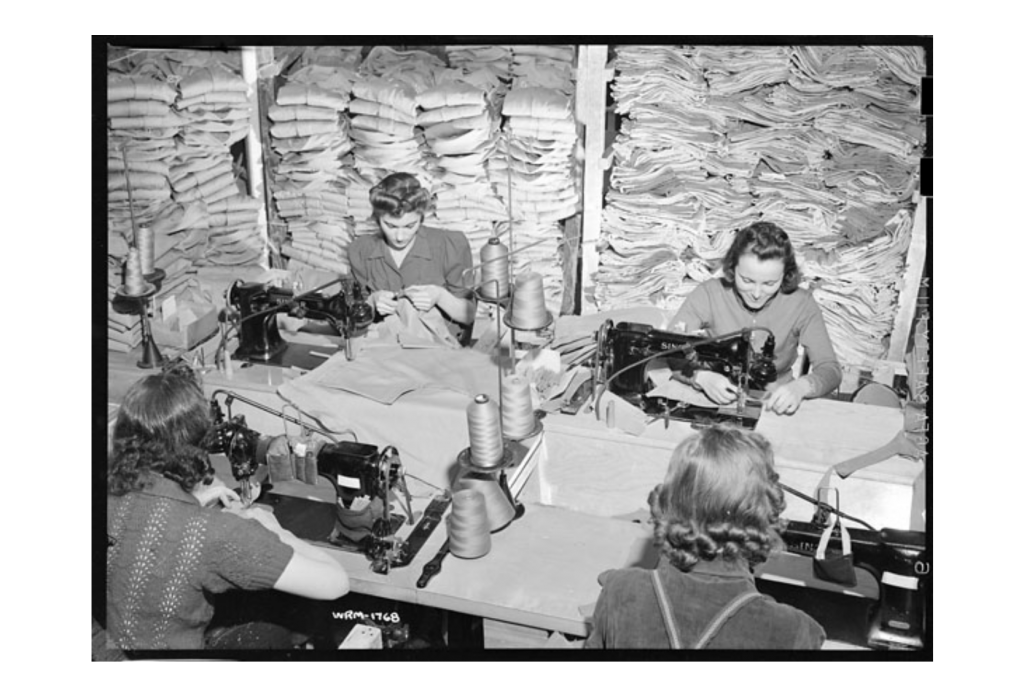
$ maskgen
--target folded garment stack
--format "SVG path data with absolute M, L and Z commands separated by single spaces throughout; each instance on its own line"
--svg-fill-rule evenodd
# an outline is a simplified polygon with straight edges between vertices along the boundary
M 564 238 L 562 226 L 556 221 L 544 222 L 532 220 L 517 220 L 512 228 L 513 236 L 509 234 L 509 221 L 498 222 L 495 226 L 495 234 L 511 251 L 513 260 L 512 269 L 513 279 L 529 271 L 541 274 L 544 287 L 545 305 L 554 316 L 560 316 L 565 283 L 563 272 L 564 246 L 567 242 Z
M 132 234 L 132 215 L 137 224 L 151 224 L 161 209 L 171 201 L 170 167 L 175 155 L 175 139 L 184 121 L 171 109 L 177 93 L 169 83 L 154 76 L 109 72 L 107 94 L 108 136 L 107 141 L 108 199 L 108 233 L 130 239 Z
M 498 145 L 501 156 L 492 159 L 489 168 L 490 177 L 499 195 L 510 208 L 509 217 L 517 223 L 527 223 L 523 229 L 534 229 L 538 235 L 549 229 L 553 234 L 539 246 L 532 248 L 537 258 L 558 259 L 562 233 L 558 222 L 575 214 L 578 210 L 580 173 L 575 160 L 578 139 L 572 98 L 558 89 L 540 86 L 515 88 L 508 92 L 502 106 L 505 122 L 503 136 Z M 552 266 L 543 275 L 548 304 L 558 306 L 563 281 L 561 268 Z M 569 241 L 578 245 L 578 239 Z M 516 247 L 524 246 L 517 241 Z
M 513 75 L 512 88 L 538 87 L 556 90 L 566 96 L 570 96 L 574 93 L 575 77 L 574 67 L 575 49 L 570 45 L 515 45 L 513 49 L 512 71 Z
M 450 66 L 463 71 L 462 80 L 479 87 L 485 91 L 489 103 L 499 108 L 509 88 L 513 77 L 512 66 L 513 47 L 500 45 L 463 45 L 446 47 Z
M 123 271 L 122 264 L 116 257 L 108 256 L 108 285 L 107 289 L 108 311 L 107 325 L 108 349 L 116 352 L 127 353 L 141 343 L 141 318 L 137 315 L 120 314 L 113 307 L 112 302 L 118 290 L 123 284 Z
M 418 125 L 425 139 L 429 163 L 436 175 L 435 196 L 436 205 L 427 220 L 427 224 L 463 232 L 470 239 L 471 247 L 476 249 L 491 236 L 494 222 L 509 217 L 504 204 L 497 196 L 489 180 L 486 163 L 495 156 L 499 134 L 499 116 L 488 101 L 484 90 L 464 82 L 447 82 L 417 95 L 416 99 L 419 110 Z
M 920 106 L 920 81 L 925 69 L 922 49 L 910 47 L 809 46 L 725 47 L 623 46 L 617 50 L 612 92 L 623 123 L 613 148 L 615 157 L 603 220 L 600 260 L 595 295 L 599 309 L 610 309 L 640 302 L 674 310 L 697 283 L 715 274 L 734 231 L 754 221 L 767 219 L 786 229 L 799 252 L 810 258 L 830 253 L 839 257 L 832 265 L 818 264 L 810 276 L 817 296 L 831 298 L 822 305 L 841 356 L 852 361 L 879 358 L 885 349 L 879 324 L 859 326 L 869 317 L 890 329 L 906 247 L 898 238 L 910 213 L 924 135 Z M 651 281 L 655 273 L 686 276 L 684 281 Z M 854 270 L 853 276 L 840 281 L 841 273 Z M 876 236 L 887 241 L 868 247 Z
M 238 166 L 232 155 L 232 146 L 242 141 L 252 129 L 252 109 L 248 86 L 242 77 L 238 57 L 219 59 L 217 55 L 198 51 L 177 55 L 178 95 L 174 108 L 189 121 L 182 129 L 178 144 L 178 156 L 170 174 L 175 200 L 180 203 L 200 203 L 207 210 L 205 224 L 196 224 L 197 232 L 186 237 L 190 242 L 189 253 L 197 266 L 238 266 L 259 264 L 265 259 L 267 243 L 265 223 L 257 200 L 248 196 L 237 174 Z M 197 239 L 204 235 L 206 239 L 200 244 Z
M 407 172 L 422 178 L 420 182 L 430 186 L 433 177 L 427 175 L 427 162 L 421 147 L 425 142 L 422 134 L 416 132 L 417 116 L 416 93 L 412 88 L 398 81 L 375 77 L 364 77 L 353 85 L 351 136 L 354 142 L 354 167 L 361 175 L 374 182 L 393 172 Z
M 286 221 L 287 231 L 281 251 L 295 267 L 310 267 L 344 274 L 348 272 L 347 247 L 352 237 L 352 226 L 346 198 L 346 177 L 343 171 L 343 159 L 354 148 L 349 133 L 349 118 L 344 112 L 350 105 L 352 84 L 357 79 L 354 70 L 344 64 L 346 56 L 337 56 L 337 65 L 307 65 L 292 73 L 278 91 L 275 105 L 267 111 L 272 124 L 270 131 L 273 149 L 280 157 L 274 167 L 274 199 L 279 215 Z
M 108 74 L 107 85 L 108 135 L 107 139 L 108 207 L 108 300 L 112 299 L 123 282 L 123 270 L 130 246 L 135 242 L 135 230 L 144 225 L 153 228 L 173 204 L 170 174 L 176 153 L 175 140 L 185 120 L 171 108 L 178 93 L 156 66 L 137 64 L 131 61 L 118 61 Z M 127 353 L 141 342 L 139 315 L 120 314 L 108 302 L 108 349 Z M 154 238 L 154 266 L 160 268 L 160 254 L 172 245 L 165 233 L 155 233 Z
M 906 254 L 910 244 L 913 216 L 907 208 L 897 212 L 884 227 L 883 233 L 857 243 L 826 251 L 813 246 L 802 249 L 801 267 L 821 308 L 839 360 L 844 365 L 866 366 L 885 355 L 895 319 Z

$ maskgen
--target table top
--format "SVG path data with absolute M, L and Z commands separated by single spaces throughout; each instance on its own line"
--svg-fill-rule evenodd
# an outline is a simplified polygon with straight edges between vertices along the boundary
M 656 556 L 650 540 L 650 527 L 635 522 L 528 501 L 524 516 L 493 536 L 491 551 L 482 558 L 467 560 L 448 555 L 440 572 L 423 590 L 415 587 L 424 565 L 436 554 L 445 536 L 435 531 L 408 567 L 394 569 L 387 575 L 374 574 L 366 557 L 331 547 L 327 551 L 338 559 L 350 574 L 353 591 L 575 635 L 586 635 L 586 620 L 601 590 L 596 577 L 606 569 L 634 566 L 653 567 Z M 786 418 L 765 414 L 761 423 L 788 458 L 812 457 L 823 448 L 852 456 L 863 453 L 866 441 L 844 434 L 853 429 L 836 427 L 855 421 L 868 424 L 869 440 L 892 437 L 893 414 L 870 412 L 875 407 L 820 401 L 806 403 L 797 416 Z M 689 429 L 688 424 L 672 423 L 667 431 L 657 423 L 636 438 L 611 431 L 591 417 L 549 414 L 528 462 L 542 476 L 550 442 L 569 435 L 574 439 L 671 449 Z M 231 378 L 214 371 L 203 376 L 207 390 L 222 388 L 262 394 L 271 402 L 281 402 L 276 390 L 292 376 L 283 368 L 254 365 L 243 370 L 236 368 Z M 143 373 L 127 357 L 111 353 L 108 402 L 116 403 L 130 384 Z M 781 557 L 767 564 L 762 573 L 814 585 L 809 560 Z M 465 417 L 460 405 L 445 404 L 448 418 L 464 427 Z M 876 476 L 906 477 L 895 468 L 883 467 Z M 323 480 L 321 499 L 333 500 L 333 489 Z M 423 394 L 415 408 L 437 410 Z M 863 595 L 871 596 L 870 586 Z

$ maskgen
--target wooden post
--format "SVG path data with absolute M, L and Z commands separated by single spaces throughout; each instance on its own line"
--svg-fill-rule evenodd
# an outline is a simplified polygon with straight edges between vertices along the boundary
M 927 252 L 927 206 L 925 200 L 918 198 L 911 235 L 911 241 L 906 261 L 906 267 L 899 299 L 896 317 L 891 337 L 887 361 L 893 363 L 903 363 L 917 308 L 919 291 Z
M 608 45 L 581 45 L 579 51 L 579 62 L 577 74 L 577 119 L 583 125 L 584 137 L 584 154 L 582 220 L 580 252 L 582 259 L 580 278 L 582 288 L 580 314 L 591 313 L 597 310 L 594 298 L 595 283 L 594 276 L 598 269 L 598 256 L 597 245 L 600 233 L 604 191 L 604 168 L 602 163 L 605 149 L 606 116 L 605 103 L 610 73 L 607 69 Z
M 271 147 L 269 110 L 276 100 L 276 91 L 277 69 L 268 75 L 264 69 L 275 61 L 274 47 L 261 47 L 257 49 L 258 65 L 261 72 L 257 77 L 256 90 L 259 107 L 259 134 L 262 146 L 264 209 L 268 225 L 268 231 L 271 268 L 284 268 L 285 264 L 279 252 L 285 241 L 286 225 L 277 212 L 273 197 L 275 172 L 279 158 Z
M 247 180 L 249 195 L 263 203 L 259 211 L 257 226 L 264 241 L 263 265 L 269 266 L 267 235 L 267 204 L 263 173 L 263 145 L 260 133 L 260 126 L 263 115 L 259 101 L 257 85 L 258 73 L 257 47 L 246 46 L 241 48 L 242 75 L 247 85 L 252 115 L 248 132 L 245 139 Z

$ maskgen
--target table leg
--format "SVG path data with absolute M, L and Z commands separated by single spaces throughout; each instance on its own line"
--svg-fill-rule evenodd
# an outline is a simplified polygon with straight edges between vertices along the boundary
M 445 620 L 447 643 L 449 649 L 462 650 L 481 650 L 485 648 L 483 618 L 450 610 L 445 612 Z

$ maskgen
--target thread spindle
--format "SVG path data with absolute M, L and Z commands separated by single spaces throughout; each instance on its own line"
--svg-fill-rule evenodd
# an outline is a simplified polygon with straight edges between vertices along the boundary
M 497 406 L 486 394 L 479 394 L 470 404 L 467 410 L 470 446 L 470 459 L 475 466 L 485 468 L 496 467 L 501 464 L 504 453 L 504 445 L 502 434 L 499 411 Z

